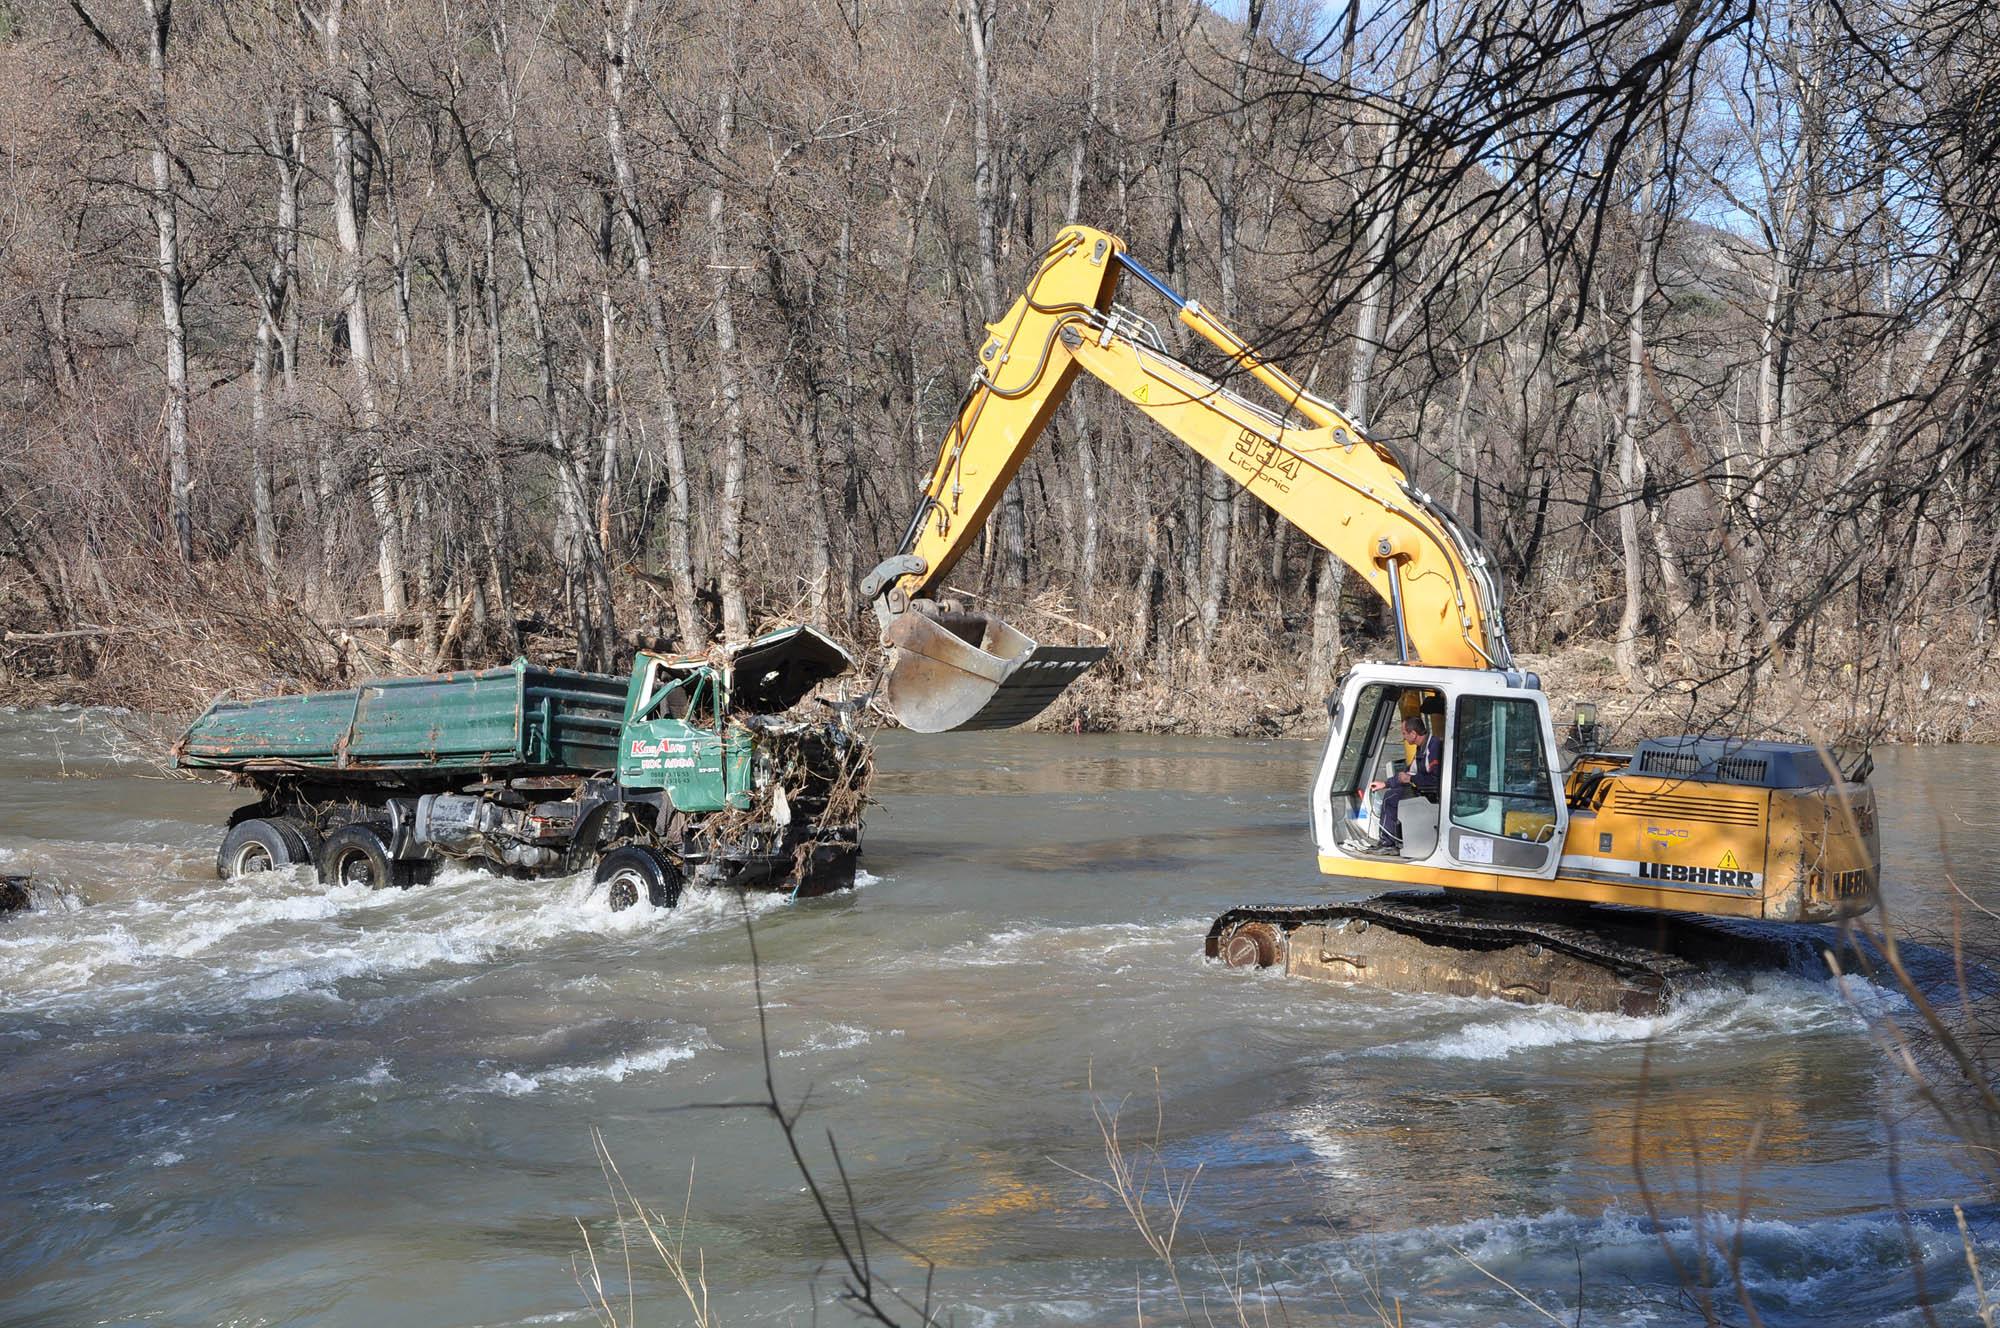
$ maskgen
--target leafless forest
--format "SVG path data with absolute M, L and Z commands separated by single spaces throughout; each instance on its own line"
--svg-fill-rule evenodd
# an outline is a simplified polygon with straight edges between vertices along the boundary
M 9 0 L 0 4 L 4 428 L 0 478 L 0 692 L 182 706 L 214 687 L 321 686 L 361 674 L 538 656 L 606 668 L 636 645 L 690 647 L 796 615 L 868 641 L 855 582 L 895 544 L 973 365 L 972 347 L 1066 220 L 1100 225 L 1392 442 L 1499 555 L 1517 647 L 1554 659 L 1593 658 L 1634 689 L 1759 690 L 1859 726 L 1939 738 L 1973 733 L 2000 591 L 1994 368 L 2000 12 L 1981 2 L 1400 0 L 1381 7 L 1145 0 Z M 1309 711 L 1344 655 L 1381 654 L 1379 609 L 1343 592 L 1339 569 L 1191 455 L 1083 385 L 956 582 L 1049 635 L 1104 630 L 1127 692 L 1169 698 L 1238 688 L 1264 717 Z

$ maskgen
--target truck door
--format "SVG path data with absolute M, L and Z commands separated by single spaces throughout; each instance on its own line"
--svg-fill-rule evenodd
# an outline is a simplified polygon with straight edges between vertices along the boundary
M 724 805 L 723 744 L 720 705 L 714 674 L 705 668 L 684 672 L 657 664 L 623 736 L 619 765 L 619 781 L 630 789 L 667 789 L 675 807 L 683 811 L 715 811 Z
M 1484 871 L 1550 877 L 1558 866 L 1567 823 L 1567 808 L 1558 793 L 1553 760 L 1555 746 L 1545 698 L 1540 692 L 1514 691 L 1499 693 L 1460 692 L 1455 699 L 1447 758 L 1445 837 L 1451 863 Z

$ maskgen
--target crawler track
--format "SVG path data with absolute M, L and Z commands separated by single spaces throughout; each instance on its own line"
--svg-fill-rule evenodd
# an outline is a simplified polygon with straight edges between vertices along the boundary
M 1813 957 L 1812 946 L 1801 939 L 1707 919 L 1684 919 L 1606 908 L 1543 909 L 1444 894 L 1396 893 L 1360 901 L 1308 907 L 1256 906 L 1229 910 L 1216 919 L 1207 936 L 1205 952 L 1234 966 L 1282 966 L 1288 974 L 1407 992 L 1490 997 L 1526 1003 L 1554 1003 L 1581 1010 L 1641 1015 L 1657 1012 L 1709 979 L 1717 963 L 1794 968 Z

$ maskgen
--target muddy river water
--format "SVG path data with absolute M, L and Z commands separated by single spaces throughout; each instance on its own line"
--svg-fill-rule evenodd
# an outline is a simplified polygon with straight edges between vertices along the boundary
M 2000 1212 L 1870 1031 L 1902 1005 L 1893 993 L 1771 974 L 1649 1020 L 1341 991 L 1213 967 L 1198 956 L 1207 921 L 1229 904 L 1320 898 L 1301 809 L 1314 749 L 1301 743 L 1009 734 L 885 740 L 861 889 L 819 902 L 752 901 L 776 1078 L 821 1177 L 832 1131 L 865 1220 L 935 1263 L 933 1298 L 959 1325 L 1231 1321 L 1228 1285 L 1280 1296 L 1290 1322 L 1377 1322 L 1371 1296 L 1412 1324 L 1548 1323 L 1500 1278 L 1570 1324 L 1691 1322 L 1797 1324 L 1975 1323 L 1979 1308 L 1952 1205 L 1960 1204 L 1989 1269 L 2000 1269 Z M 215 881 L 216 824 L 241 798 L 227 789 L 160 779 L 99 712 L 0 712 L 0 869 L 52 880 L 83 906 L 0 919 L 0 1324 L 468 1325 L 592 1323 L 570 1265 L 586 1230 L 623 1276 L 611 1203 L 592 1148 L 598 1130 L 635 1192 L 687 1222 L 722 1323 L 841 1322 L 834 1250 L 771 1118 L 735 1102 L 761 1095 L 764 1073 L 743 908 L 722 893 L 614 915 L 579 882 L 528 885 L 460 873 L 409 893 L 324 892 L 301 873 Z M 1901 917 L 1934 924 L 1949 915 L 1946 863 L 1973 898 L 2000 906 L 2000 828 L 1989 810 L 2000 750 L 1878 753 L 1888 891 Z M 1088 1178 L 1108 1175 L 1093 1099 L 1112 1111 L 1160 1220 L 1159 1167 L 1188 1192 L 1176 1243 L 1180 1293 L 1117 1199 Z M 651 1261 L 635 1267 L 641 1323 L 690 1321 Z M 870 1250 L 918 1297 L 924 1278 L 874 1236 Z

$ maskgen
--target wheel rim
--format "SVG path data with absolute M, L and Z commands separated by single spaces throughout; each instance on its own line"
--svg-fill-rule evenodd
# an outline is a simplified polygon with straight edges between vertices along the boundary
M 355 886 L 373 889 L 379 886 L 372 863 L 366 853 L 358 849 L 350 849 L 340 855 L 335 864 L 335 876 L 338 883 L 345 886 Z
M 234 860 L 232 874 L 240 876 L 271 870 L 275 865 L 274 858 L 268 847 L 260 843 L 252 842 L 240 848 Z
M 635 905 L 642 894 L 650 894 L 647 884 L 638 871 L 628 868 L 615 873 L 608 882 L 608 902 L 612 911 L 623 911 Z
M 1251 922 L 1229 935 L 1223 943 L 1221 957 L 1226 965 L 1233 967 L 1266 968 L 1276 963 L 1276 936 L 1267 924 Z

